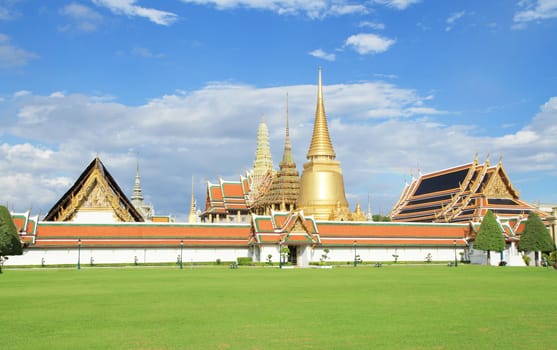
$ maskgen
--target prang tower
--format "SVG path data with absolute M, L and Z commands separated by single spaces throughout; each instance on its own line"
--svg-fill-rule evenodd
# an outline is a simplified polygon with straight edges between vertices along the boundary
M 335 160 L 336 157 L 329 134 L 323 99 L 322 86 L 322 71 L 319 67 L 318 82 L 318 89 L 317 104 L 312 139 L 307 155 L 308 162 L 305 163 L 301 178 L 300 196 L 297 205 L 298 209 L 303 210 L 305 215 L 313 215 L 316 220 L 350 220 L 350 212 L 345 193 L 342 172 L 339 161 Z

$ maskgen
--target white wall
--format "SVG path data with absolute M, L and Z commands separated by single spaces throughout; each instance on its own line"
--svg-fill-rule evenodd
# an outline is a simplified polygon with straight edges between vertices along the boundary
M 344 262 L 348 262 L 353 263 L 355 254 L 359 256 L 361 261 L 366 262 L 383 262 L 394 261 L 393 255 L 398 255 L 398 261 L 404 261 L 425 262 L 427 254 L 431 254 L 432 262 L 445 261 L 454 261 L 455 251 L 454 247 L 405 247 L 401 248 L 381 247 L 360 247 L 356 246 L 356 248 L 352 247 L 329 247 L 329 252 L 327 261 Z M 311 257 L 311 262 L 319 262 L 324 252 L 325 247 L 316 247 L 313 251 Z M 459 262 L 461 257 L 459 253 L 465 250 L 457 247 L 456 252 L 456 256 Z
M 166 248 L 92 248 L 82 247 L 80 251 L 80 263 L 85 266 L 89 264 L 92 256 L 94 264 L 124 263 L 132 265 L 137 257 L 137 263 L 177 262 L 180 254 L 180 247 Z M 183 263 L 200 262 L 213 262 L 219 259 L 223 262 L 235 261 L 237 257 L 243 257 L 252 256 L 254 261 L 267 262 L 267 256 L 271 254 L 273 263 L 279 263 L 279 251 L 277 244 L 252 247 L 183 247 Z M 425 262 L 427 254 L 431 254 L 432 261 L 454 261 L 455 251 L 453 247 L 434 248 L 422 247 L 387 248 L 379 247 L 356 247 L 356 252 L 365 263 L 394 261 L 394 254 L 398 254 L 398 261 L 406 261 Z M 73 248 L 34 248 L 25 250 L 23 256 L 10 256 L 5 266 L 26 265 L 40 265 L 43 260 L 46 265 L 63 264 L 77 264 L 78 256 L 78 247 Z M 308 266 L 310 262 L 319 262 L 324 251 L 325 247 L 299 246 L 298 251 L 298 266 Z M 329 247 L 328 261 L 354 263 L 354 247 Z M 524 266 L 521 254 L 512 246 L 504 252 L 504 259 L 510 266 Z M 482 251 L 471 249 L 470 261 L 474 264 L 486 264 L 486 254 Z M 491 258 L 491 265 L 498 265 L 500 260 L 500 254 L 492 251 Z M 456 257 L 460 261 L 461 257 L 459 253 L 465 251 L 461 248 L 456 248 Z
M 94 264 L 101 264 L 120 263 L 133 264 L 136 258 L 138 263 L 178 262 L 181 248 L 90 248 L 84 247 L 79 250 L 80 262 L 84 266 L 90 264 L 92 257 Z M 44 265 L 73 264 L 77 265 L 78 257 L 78 248 L 51 248 L 45 249 L 35 248 L 25 250 L 23 255 L 19 256 L 10 256 L 5 266 L 24 265 L 41 265 L 44 260 Z M 183 252 L 183 263 L 200 262 L 213 262 L 219 259 L 223 262 L 230 261 L 235 261 L 237 257 L 244 257 L 249 255 L 248 247 L 228 248 L 215 248 L 211 247 L 203 248 L 198 248 L 184 247 Z
M 502 260 L 500 252 L 490 252 L 490 266 L 498 266 L 501 261 L 505 261 L 508 266 L 526 266 L 524 262 L 522 257 L 522 253 L 518 251 L 515 244 L 509 244 L 503 252 Z M 470 260 L 472 264 L 476 264 L 487 265 L 487 252 L 482 250 L 478 250 L 473 248 L 473 242 L 470 249 Z M 531 265 L 535 264 L 534 263 L 533 254 L 532 252 L 531 260 Z

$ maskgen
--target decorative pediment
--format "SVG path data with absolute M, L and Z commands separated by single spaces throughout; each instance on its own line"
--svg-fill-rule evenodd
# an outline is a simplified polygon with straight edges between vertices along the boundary
M 262 216 L 254 215 L 252 221 L 252 242 L 263 243 L 277 243 L 281 242 L 291 244 L 316 244 L 320 242 L 319 236 L 317 230 L 313 217 L 305 218 L 301 212 L 272 212 L 272 214 Z
M 518 199 L 520 196 L 520 192 L 514 188 L 500 160 L 494 172 L 486 185 L 484 189 L 484 193 L 487 197 L 496 198 L 507 198 Z
M 80 211 L 87 211 L 90 213 L 96 211 L 105 213 L 108 211 L 113 213 L 112 217 L 114 221 L 129 222 L 143 221 L 141 214 L 136 210 L 104 166 L 97 156 L 93 161 L 80 176 L 76 182 L 56 204 L 45 217 L 44 221 L 73 221 Z M 102 217 L 107 218 L 106 213 Z
M 507 184 L 503 180 L 499 173 L 494 173 L 492 177 L 484 190 L 485 197 L 494 198 L 514 198 L 509 191 Z

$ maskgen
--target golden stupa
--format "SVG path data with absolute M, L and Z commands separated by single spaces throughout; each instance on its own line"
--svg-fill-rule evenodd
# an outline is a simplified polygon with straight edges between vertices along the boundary
M 323 99 L 322 86 L 322 71 L 319 67 L 318 82 L 318 95 L 312 139 L 307 155 L 308 162 L 305 163 L 301 178 L 300 196 L 298 200 L 297 208 L 303 210 L 305 215 L 313 215 L 316 220 L 351 220 L 351 215 L 345 193 L 342 172 L 339 161 L 335 160 L 336 157 L 329 134 Z

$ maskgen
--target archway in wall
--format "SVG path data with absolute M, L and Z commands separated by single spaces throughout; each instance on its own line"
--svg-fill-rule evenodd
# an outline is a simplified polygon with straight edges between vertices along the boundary
M 289 253 L 288 257 L 288 261 L 291 265 L 296 266 L 298 261 L 298 246 L 293 245 L 289 245 L 288 247 Z

